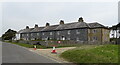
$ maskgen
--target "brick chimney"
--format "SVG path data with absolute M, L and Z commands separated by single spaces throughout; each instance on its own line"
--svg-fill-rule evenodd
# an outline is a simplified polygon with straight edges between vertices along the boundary
M 46 27 L 50 26 L 50 24 L 48 23 L 46 23 Z
M 39 25 L 35 24 L 34 28 L 38 28 L 38 26 Z
M 83 18 L 81 16 L 78 21 L 79 22 L 84 22 Z
M 26 26 L 26 29 L 29 29 L 29 26 Z
M 64 20 L 60 20 L 60 24 L 64 24 Z

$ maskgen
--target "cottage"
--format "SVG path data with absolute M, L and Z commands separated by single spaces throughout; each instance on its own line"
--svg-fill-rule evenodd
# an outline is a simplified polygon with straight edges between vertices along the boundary
M 110 41 L 115 41 L 116 44 L 120 44 L 120 21 L 118 24 L 111 27 L 110 26 L 111 36 L 110 34 L 111 38 L 115 39 L 116 40 L 112 40 Z
M 35 24 L 34 28 L 30 28 L 27 26 L 26 25 L 26 29 L 24 29 L 19 32 L 20 36 L 20 39 L 29 40 L 68 40 L 83 41 L 97 41 L 104 42 L 109 41 L 109 28 L 103 25 L 96 22 L 94 23 L 88 23 L 84 22 L 83 18 L 81 16 L 78 20 L 78 22 L 69 23 L 65 24 L 63 20 L 60 20 L 59 24 L 57 25 L 50 25 L 50 23 L 46 23 L 46 26 L 42 27 L 38 27 L 38 26 L 39 25 Z

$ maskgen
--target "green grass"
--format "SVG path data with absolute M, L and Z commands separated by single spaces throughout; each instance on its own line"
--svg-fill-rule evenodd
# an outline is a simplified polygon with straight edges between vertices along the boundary
M 22 43 L 12 42 L 6 41 L 6 42 L 18 45 L 29 48 L 34 48 L 34 45 Z M 45 49 L 50 48 L 54 48 L 52 46 L 54 45 L 51 45 L 51 47 L 48 47 L 40 45 L 36 45 L 36 46 L 39 50 L 39 48 Z M 73 46 L 69 45 L 57 46 L 56 44 L 57 47 L 55 48 L 60 48 L 69 47 L 73 47 L 74 45 Z
M 61 57 L 62 57 L 69 61 L 76 63 L 118 63 L 118 45 L 84 45 L 79 47 L 78 47 L 74 49 L 63 52 L 60 56 Z
M 11 42 L 7 42 L 10 43 L 18 45 L 29 48 L 34 48 L 34 45 L 33 45 L 22 43 Z M 47 47 L 39 45 L 36 45 L 37 48 L 42 48 L 43 49 L 47 48 Z

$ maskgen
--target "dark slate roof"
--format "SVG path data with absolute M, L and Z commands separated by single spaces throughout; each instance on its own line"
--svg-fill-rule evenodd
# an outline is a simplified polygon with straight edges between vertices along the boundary
M 115 30 L 120 29 L 120 23 L 116 24 L 118 25 L 114 25 L 111 27 L 109 28 Z
M 95 22 L 96 23 L 89 23 L 87 24 L 91 27 L 89 28 L 109 28 L 107 27 L 106 27 L 103 25 L 99 23 Z
M 21 33 L 33 32 L 44 31 L 58 30 L 70 29 L 79 28 L 109 28 L 107 27 L 106 27 L 103 25 L 99 23 L 95 22 L 96 23 L 92 23 L 78 22 L 74 22 L 72 23 L 62 24 L 58 25 L 54 25 L 42 27 L 35 28 L 25 29 L 18 31 Z
M 19 33 L 29 33 L 30 31 L 34 29 L 35 28 L 30 28 L 28 29 L 24 29 Z
M 87 23 L 83 22 L 76 22 L 72 23 L 64 24 L 58 26 L 56 29 L 56 30 L 69 29 L 78 28 L 82 28 L 89 27 L 89 25 Z
M 71 24 L 71 28 L 85 28 L 90 26 L 86 23 L 84 22 L 78 22 L 76 23 L 72 25 Z
M 115 26 L 120 27 L 120 22 Z
M 51 25 L 53 26 L 48 26 L 44 27 L 41 31 L 47 31 L 54 30 L 60 25 Z
M 22 33 L 23 30 L 24 29 L 20 30 L 16 33 L 19 34 L 17 33 Z
M 35 28 L 29 32 L 36 32 L 40 31 L 46 27 L 37 27 L 39 28 Z

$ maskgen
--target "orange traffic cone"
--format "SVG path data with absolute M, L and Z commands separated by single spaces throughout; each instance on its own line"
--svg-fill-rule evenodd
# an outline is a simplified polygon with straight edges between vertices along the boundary
M 57 53 L 55 49 L 55 46 L 53 46 L 53 49 L 51 53 Z
M 36 45 L 34 45 L 34 50 L 36 50 Z

